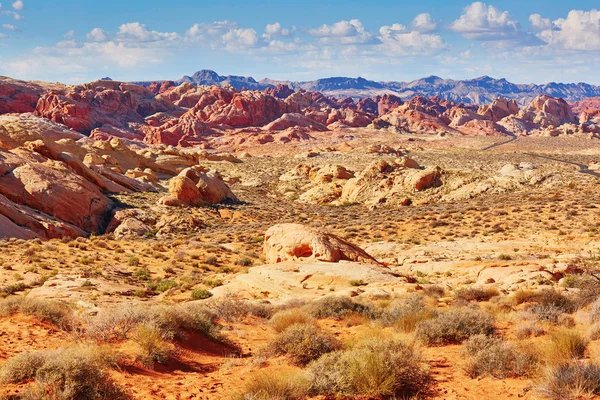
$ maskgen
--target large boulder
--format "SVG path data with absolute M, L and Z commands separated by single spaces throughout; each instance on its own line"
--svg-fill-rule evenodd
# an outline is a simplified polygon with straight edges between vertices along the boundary
M 198 206 L 206 203 L 211 204 L 215 204 L 227 201 L 236 201 L 238 200 L 229 187 L 223 180 L 219 173 L 215 171 L 207 171 L 200 167 L 191 167 L 185 169 L 169 181 L 169 190 L 170 196 L 161 199 L 160 203 L 164 205 L 181 205 Z
M 265 235 L 264 245 L 263 249 L 267 263 L 272 264 L 288 261 L 313 261 L 336 262 L 343 260 L 367 263 L 378 264 L 380 263 L 360 248 L 330 233 L 314 228 L 299 224 L 288 224 L 275 225 L 268 229 Z

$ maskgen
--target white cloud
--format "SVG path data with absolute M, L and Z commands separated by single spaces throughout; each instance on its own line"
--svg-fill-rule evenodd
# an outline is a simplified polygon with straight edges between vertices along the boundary
M 566 19 L 558 19 L 552 22 L 552 28 L 547 27 L 538 34 L 538 37 L 552 47 L 559 49 L 579 51 L 600 51 L 600 10 L 593 9 L 589 11 L 575 10 L 570 11 Z
M 465 8 L 463 13 L 460 18 L 452 23 L 451 29 L 461 34 L 468 39 L 485 40 L 495 40 L 502 39 L 513 36 L 520 31 L 519 23 L 510 17 L 510 14 L 506 11 L 500 11 L 492 5 L 488 5 L 481 2 L 475 2 Z
M 93 28 L 86 36 L 87 39 L 93 42 L 103 42 L 108 40 L 108 36 L 106 32 L 103 29 L 99 28 Z
M 382 26 L 379 30 L 381 36 L 386 37 L 396 33 L 403 33 L 407 31 L 407 29 L 404 25 L 398 24 L 394 24 L 390 26 Z
M 233 29 L 221 36 L 222 40 L 226 48 L 231 49 L 241 49 L 245 48 L 254 47 L 258 44 L 259 40 L 257 33 L 254 29 L 243 29 L 239 28 L 237 29 Z
M 462 15 L 450 25 L 450 29 L 460 34 L 464 37 L 470 40 L 487 41 L 495 41 L 497 47 L 508 48 L 516 45 L 529 46 L 537 46 L 543 44 L 535 35 L 523 31 L 519 23 L 511 17 L 508 11 L 501 11 L 492 5 L 488 5 L 481 2 L 475 2 L 465 8 Z
M 118 41 L 127 42 L 139 42 L 146 43 L 150 42 L 171 41 L 177 40 L 179 38 L 178 34 L 174 32 L 170 33 L 166 32 L 150 31 L 145 25 L 138 22 L 132 22 L 120 26 L 117 35 Z
M 6 24 L 2 24 L 2 28 L 6 30 L 14 31 L 17 30 L 17 27 L 14 25 L 9 24 L 5 23 Z
M 0 39 L 3 39 L 8 37 L 6 34 L 2 33 L 0 33 Z
M 539 14 L 532 14 L 529 18 L 532 28 L 536 30 L 545 30 L 552 29 L 553 25 L 550 19 L 544 18 Z
M 262 36 L 266 40 L 270 40 L 276 37 L 287 37 L 292 36 L 296 29 L 295 25 L 290 29 L 286 28 L 282 28 L 281 24 L 278 22 L 271 24 L 266 24 L 265 31 Z
M 379 38 L 381 42 L 379 49 L 383 51 L 385 55 L 414 55 L 433 54 L 445 48 L 446 44 L 440 35 L 432 34 L 427 34 L 415 31 L 409 32 L 405 32 L 397 30 L 383 29 L 388 27 L 382 27 L 379 32 L 383 34 Z
M 24 4 L 22 0 L 18 0 L 14 2 L 13 1 L 12 6 L 13 8 L 18 11 L 22 11 L 24 8 Z
M 425 33 L 437 31 L 439 26 L 437 22 L 433 20 L 429 13 L 423 13 L 416 16 L 413 21 L 411 26 L 413 31 L 421 32 Z
M 76 33 L 75 30 L 69 30 L 62 36 L 66 39 L 69 40 L 74 39 Z
M 386 54 L 401 55 L 409 55 L 432 54 L 447 47 L 441 35 L 427 33 L 437 29 L 437 25 L 431 18 L 429 14 L 419 14 L 413 21 L 411 25 L 412 30 L 407 29 L 404 25 L 398 24 L 394 24 L 390 26 L 382 26 L 379 30 L 380 36 L 377 37 L 382 44 L 377 47 Z
M 329 26 L 325 24 L 318 28 L 309 30 L 308 33 L 312 36 L 320 38 L 320 42 L 324 44 L 363 44 L 373 42 L 373 36 L 371 32 L 367 31 L 360 21 L 356 19 L 348 21 L 341 21 Z

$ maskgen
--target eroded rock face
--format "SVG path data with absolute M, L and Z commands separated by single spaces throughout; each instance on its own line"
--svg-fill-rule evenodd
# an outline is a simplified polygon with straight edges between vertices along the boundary
M 223 202 L 227 200 L 232 201 L 237 201 L 237 198 L 221 177 L 217 171 L 206 171 L 204 168 L 192 167 L 184 170 L 177 176 L 173 177 L 169 182 L 169 190 L 170 196 L 160 199 L 161 204 L 170 206 L 179 205 L 198 206 L 206 203 L 211 204 L 215 204 Z
M 367 263 L 378 264 L 377 260 L 358 247 L 334 235 L 318 229 L 299 224 L 278 224 L 268 229 L 265 235 L 264 248 L 265 259 L 268 264 L 274 264 L 287 261 L 314 261 L 337 262 L 343 260 Z
M 38 100 L 42 94 L 44 89 L 39 85 L 29 82 L 19 81 L 4 77 L 0 77 L 0 114 L 11 113 L 21 113 L 32 112 L 35 110 Z
M 146 88 L 136 85 L 111 81 L 97 81 L 90 83 L 71 87 L 66 93 L 53 91 L 43 94 L 40 98 L 35 109 L 35 114 L 67 126 L 80 133 L 89 134 L 93 129 L 106 125 L 122 128 L 131 128 L 132 123 L 140 124 L 144 122 L 143 118 L 161 111 L 174 110 L 174 105 L 155 98 L 154 94 Z
M 535 98 L 529 105 L 525 107 L 519 112 L 518 117 L 532 122 L 538 125 L 542 128 L 546 128 L 550 126 L 556 127 L 563 124 L 571 123 L 575 123 L 576 119 L 568 103 L 562 99 L 557 99 L 544 95 Z
M 519 107 L 515 100 L 508 100 L 503 98 L 495 99 L 491 105 L 485 105 L 480 107 L 477 113 L 486 119 L 495 122 L 497 122 L 510 115 L 516 115 L 519 111 Z
M 39 155 L 22 150 L 14 154 L 0 150 L 0 193 L 16 204 L 21 204 L 40 211 L 57 219 L 78 227 L 87 232 L 100 232 L 104 229 L 105 219 L 112 206 L 111 201 L 101 193 L 98 187 L 77 174 L 60 162 L 49 160 Z

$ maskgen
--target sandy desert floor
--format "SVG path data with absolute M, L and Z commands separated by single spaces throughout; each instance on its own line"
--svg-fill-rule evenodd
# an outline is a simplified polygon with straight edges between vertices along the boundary
M 241 163 L 205 162 L 205 166 L 219 171 L 241 202 L 233 204 L 205 207 L 166 208 L 156 205 L 160 193 L 139 193 L 114 197 L 121 207 L 141 210 L 170 228 L 154 230 L 141 237 L 116 237 L 112 234 L 69 240 L 0 240 L 0 291 L 6 298 L 0 301 L 0 363 L 27 351 L 97 345 L 114 358 L 107 374 L 133 398 L 196 399 L 264 398 L 248 389 L 259 373 L 275 376 L 300 375 L 311 368 L 294 362 L 293 355 L 270 351 L 281 334 L 275 329 L 272 316 L 285 311 L 312 318 L 308 324 L 336 340 L 344 350 L 367 339 L 397 339 L 410 344 L 421 354 L 420 368 L 430 377 L 414 398 L 447 399 L 546 399 L 549 393 L 541 391 L 547 370 L 560 364 L 600 362 L 600 329 L 596 322 L 600 315 L 600 287 L 593 274 L 600 269 L 600 163 L 600 141 L 574 137 L 538 138 L 451 137 L 386 134 L 354 129 L 341 133 L 321 133 L 311 142 L 250 146 L 236 151 L 248 153 Z M 317 185 L 309 180 L 284 181 L 279 178 L 300 164 L 314 168 L 335 165 L 358 172 L 381 160 L 392 162 L 402 154 L 424 166 L 439 166 L 442 184 L 410 195 L 412 205 L 362 203 L 324 204 L 303 193 Z M 267 265 L 263 248 L 266 229 L 279 223 L 297 223 L 323 229 L 362 248 L 385 266 L 343 261 L 336 263 L 295 261 Z M 510 351 L 532 353 L 524 366 L 520 360 L 481 361 L 482 353 L 469 352 L 464 339 L 434 343 L 425 339 L 418 325 L 467 306 L 493 319 L 493 333 Z M 191 303 L 211 310 L 211 333 L 176 322 L 169 338 L 144 338 L 137 323 L 143 320 L 159 325 L 162 317 L 131 317 L 127 333 L 113 334 L 123 319 L 109 319 L 129 309 L 174 309 Z M 371 307 L 369 313 L 352 310 L 334 317 L 314 314 L 310 307 L 316 300 L 341 295 L 349 301 Z M 18 398 L 37 383 L 29 379 L 0 386 L 0 397 Z M 419 307 L 395 314 L 391 311 L 405 300 L 419 298 Z M 508 164 L 533 171 L 531 175 L 498 175 Z M 279 398 L 335 398 L 327 395 L 307 394 L 295 395 L 291 391 Z M 564 336 L 580 342 L 582 349 L 564 351 Z M 475 360 L 492 367 L 473 373 Z M 395 152 L 371 150 L 384 144 Z M 554 391 L 566 399 L 578 394 Z M 392 398 L 384 396 L 366 395 L 353 398 Z M 157 356 L 165 348 L 166 357 Z

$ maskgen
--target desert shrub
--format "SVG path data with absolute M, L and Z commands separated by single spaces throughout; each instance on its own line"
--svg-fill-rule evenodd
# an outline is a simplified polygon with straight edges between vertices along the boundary
M 295 324 L 309 324 L 314 323 L 314 320 L 309 314 L 302 310 L 296 309 L 289 309 L 287 310 L 283 310 L 276 313 L 270 318 L 270 324 L 276 332 L 281 332 L 291 326 Z
M 468 301 L 466 302 L 475 301 L 487 301 L 496 296 L 500 294 L 497 288 L 491 287 L 469 287 L 467 288 L 462 288 L 456 291 L 455 296 L 457 300 Z
M 558 326 L 560 317 L 564 314 L 560 308 L 553 305 L 534 304 L 521 311 L 518 315 L 521 319 L 531 321 L 544 321 Z
M 88 337 L 101 341 L 111 341 L 128 339 L 140 325 L 146 325 L 156 327 L 160 332 L 162 338 L 168 340 L 185 335 L 186 331 L 198 332 L 219 340 L 219 328 L 215 321 L 215 315 L 203 305 L 195 303 L 188 303 L 183 305 L 171 306 L 139 306 L 123 307 L 102 311 L 88 323 L 86 333 Z
M 392 340 L 373 340 L 348 350 L 332 352 L 323 356 L 308 366 L 309 381 L 311 381 L 310 394 L 340 397 L 359 396 L 374 398 L 381 396 L 416 396 L 425 388 L 428 380 L 428 373 L 423 369 L 420 354 L 414 347 Z
M 577 306 L 573 299 L 570 298 L 564 294 L 557 291 L 553 289 L 545 289 L 537 292 L 534 299 L 539 305 L 544 306 L 552 306 L 558 309 L 564 313 L 571 313 L 577 310 Z
M 235 261 L 235 265 L 242 266 L 250 266 L 254 263 L 253 262 L 250 258 L 244 257 L 245 258 L 241 258 Z
M 350 297 L 338 296 L 333 295 L 320 298 L 306 305 L 305 310 L 314 317 L 319 319 L 326 318 L 330 318 L 341 319 L 351 313 L 357 313 L 372 317 L 373 315 L 373 311 L 370 307 L 353 301 Z
M 341 347 L 340 343 L 331 335 L 321 331 L 318 327 L 313 324 L 295 324 L 282 331 L 266 348 L 274 354 L 287 354 L 296 365 L 305 365 L 325 354 L 335 350 Z
M 148 283 L 148 288 L 152 290 L 153 292 L 158 293 L 162 293 L 167 291 L 178 286 L 177 282 L 173 280 L 167 279 L 161 279 L 156 281 Z
M 596 321 L 600 320 L 600 298 L 599 298 L 591 304 L 589 312 L 589 317 L 591 321 Z
M 271 304 L 233 299 L 227 297 L 223 297 L 206 303 L 206 307 L 218 318 L 229 322 L 233 322 L 249 315 L 252 315 L 263 318 L 270 318 L 274 312 L 274 308 Z
M 1 367 L 0 374 L 4 382 L 20 383 L 35 378 L 34 387 L 24 396 L 28 398 L 36 398 L 68 400 L 107 399 L 126 399 L 130 397 L 125 391 L 113 381 L 107 371 L 109 367 L 115 363 L 114 356 L 110 350 L 93 346 L 78 346 L 53 350 L 42 350 L 21 354 L 9 360 Z
M 519 339 L 523 339 L 531 337 L 537 337 L 542 336 L 545 332 L 544 328 L 534 321 L 531 321 L 519 324 L 515 329 L 515 336 Z
M 56 301 L 41 299 L 21 297 L 13 297 L 0 300 L 0 316 L 7 316 L 15 312 L 20 312 L 24 314 L 33 316 L 37 319 L 43 322 L 48 322 L 65 329 L 69 328 L 72 322 L 73 316 L 71 309 L 66 304 Z
M 511 343 L 507 342 L 500 338 L 495 338 L 484 335 L 476 335 L 470 337 L 465 343 L 465 352 L 470 358 L 466 368 L 467 373 L 473 378 L 483 375 L 488 375 L 502 379 L 512 377 L 512 378 L 526 375 L 530 373 L 537 363 L 537 357 L 532 353 L 523 348 L 520 348 Z
M 511 302 L 515 305 L 518 305 L 529 302 L 534 301 L 536 294 L 534 291 L 528 289 L 522 288 L 521 288 L 514 292 L 510 298 Z
M 237 400 L 298 400 L 305 399 L 308 387 L 308 382 L 304 374 L 299 371 L 288 369 L 273 371 L 261 371 L 251 376 L 244 388 L 243 393 L 234 397 Z
M 432 319 L 420 322 L 417 326 L 416 336 L 428 345 L 440 345 L 454 343 L 461 343 L 471 336 L 479 334 L 488 335 L 492 335 L 495 331 L 494 318 L 489 314 L 478 309 L 472 308 L 464 307 L 447 311 Z
M 432 318 L 436 316 L 436 312 L 427 307 L 422 296 L 414 295 L 402 300 L 396 300 L 389 305 L 387 309 L 383 311 L 379 320 L 384 326 L 394 326 L 404 332 L 411 332 L 415 330 L 418 323 Z
M 34 378 L 38 370 L 43 364 L 45 361 L 45 354 L 40 351 L 25 351 L 7 360 L 0 368 L 0 383 L 5 384 L 22 382 Z
M 17 292 L 23 291 L 24 290 L 28 288 L 28 287 L 25 283 L 21 282 L 16 282 L 18 283 L 11 284 L 0 288 L 0 294 L 5 295 L 11 295 Z
M 579 309 L 580 308 L 585 306 L 598 300 L 600 295 L 600 281 L 594 277 L 585 274 L 583 275 L 567 275 L 565 278 L 565 286 L 578 289 L 574 301 Z
M 600 322 L 596 322 L 590 326 L 588 330 L 587 335 L 589 340 L 599 340 L 600 338 Z
M 195 289 L 191 291 L 191 298 L 194 300 L 203 300 L 212 297 L 212 293 L 208 290 L 207 289 L 199 288 L 200 289 Z
M 175 349 L 173 344 L 167 341 L 163 338 L 159 329 L 155 327 L 146 325 L 139 325 L 136 329 L 133 335 L 133 340 L 137 343 L 140 348 L 139 357 L 142 362 L 148 367 L 152 367 L 155 362 L 162 364 L 165 364 L 173 357 Z
M 561 329 L 550 334 L 550 344 L 547 352 L 548 356 L 551 360 L 564 360 L 574 358 L 583 358 L 589 341 L 580 333 L 574 330 L 568 329 Z
M 600 365 L 593 363 L 583 363 L 571 361 L 561 363 L 549 367 L 535 389 L 542 396 L 554 400 L 560 400 L 590 397 L 595 394 L 600 394 Z
M 442 286 L 436 285 L 428 285 L 423 288 L 423 293 L 427 296 L 438 298 L 443 297 L 446 293 L 444 288 Z

